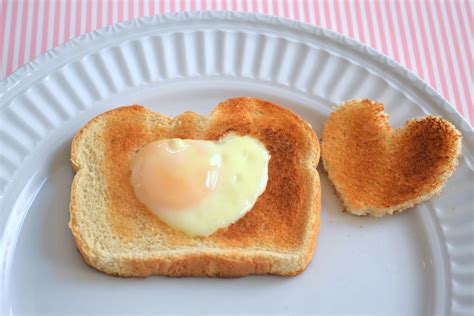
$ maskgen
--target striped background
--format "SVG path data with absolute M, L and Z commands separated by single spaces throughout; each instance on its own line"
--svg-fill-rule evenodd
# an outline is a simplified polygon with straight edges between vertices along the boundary
M 0 0 L 0 80 L 12 73 L 15 69 L 51 48 L 83 33 L 117 22 L 147 15 L 188 10 L 231 10 L 255 12 L 286 17 L 325 27 L 349 36 L 366 44 L 389 56 L 422 78 L 450 102 L 470 123 L 474 126 L 473 81 L 474 64 L 473 55 L 473 11 L 474 5 L 472 1 L 399 1 L 395 0 L 377 1 L 364 0 L 360 1 L 339 0 L 335 1 L 321 0 L 257 0 L 249 1 L 227 0 L 135 0 L 102 1 L 82 0 L 67 1 L 63 0 Z

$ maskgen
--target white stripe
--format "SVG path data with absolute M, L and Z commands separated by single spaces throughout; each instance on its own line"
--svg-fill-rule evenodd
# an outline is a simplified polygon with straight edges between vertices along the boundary
M 352 23 L 353 29 L 353 38 L 359 41 L 361 40 L 360 38 L 358 25 L 356 15 L 356 11 L 353 4 L 352 6 L 351 4 L 349 13 L 351 16 Z
M 335 13 L 334 2 L 332 1 L 328 1 L 329 10 L 330 14 L 330 18 L 332 23 L 331 27 L 332 29 L 333 30 L 337 32 L 337 23 Z
M 294 19 L 295 19 L 295 10 L 293 1 L 287 1 L 288 10 L 289 18 Z
M 325 19 L 324 8 L 324 1 L 317 1 L 319 18 L 320 19 L 321 27 L 327 28 L 326 17 Z
M 342 21 L 341 26 L 342 24 L 342 33 L 347 36 L 349 35 L 349 29 L 347 19 L 347 14 L 348 14 L 345 9 L 345 5 L 344 2 L 339 2 L 340 16 Z
M 144 3 L 144 16 L 149 16 L 150 14 L 149 10 L 149 6 L 150 0 L 146 0 Z M 190 10 L 187 7 L 185 8 L 188 10 Z
M 400 19 L 403 24 L 402 26 L 405 30 L 405 32 L 407 43 L 405 43 L 408 47 L 408 49 L 409 57 L 413 72 L 418 75 L 418 65 L 417 65 L 413 49 L 409 49 L 412 44 L 412 35 L 409 26 L 407 14 L 405 6 L 403 2 L 399 3 L 401 10 L 401 15 Z
M 97 22 L 98 6 L 102 4 L 98 1 L 92 1 L 91 8 L 91 31 L 93 31 L 97 29 Z
M 194 7 L 196 11 L 200 11 L 202 10 L 202 6 L 200 5 L 202 5 L 201 0 L 198 0 L 194 1 Z M 194 0 L 190 0 L 192 1 Z
M 441 61 L 440 63 L 444 70 L 445 78 L 441 78 L 447 82 L 447 86 L 448 94 L 447 99 L 452 102 L 455 101 L 453 89 L 453 85 L 454 83 L 450 77 L 450 73 L 447 64 L 447 57 L 443 43 L 440 28 L 440 23 L 444 22 L 438 20 L 437 11 L 434 5 L 433 6 L 432 14 L 433 22 L 435 29 L 435 35 L 439 44 L 437 49 L 439 50 L 440 54 Z M 441 24 L 444 28 L 446 25 Z
M 448 45 L 452 58 L 454 69 L 454 78 L 451 78 L 456 81 L 455 85 L 459 90 L 461 106 L 465 117 L 468 115 L 467 102 L 466 97 L 467 91 L 464 91 L 460 74 L 463 70 L 459 65 L 458 60 L 457 60 L 454 47 L 453 36 L 449 36 L 455 31 L 450 29 L 449 21 L 447 15 L 446 9 L 444 6 L 447 4 L 443 2 L 440 3 L 441 7 L 441 12 L 443 20 L 443 24 L 446 29 L 448 41 Z
M 428 51 L 425 53 L 432 62 L 431 65 L 434 75 L 435 81 L 435 87 L 437 91 L 442 91 L 440 69 L 439 71 L 438 64 L 439 62 L 436 58 L 436 53 L 433 42 L 434 36 L 431 32 L 429 27 L 428 18 L 426 12 L 430 8 L 421 8 L 422 17 L 424 28 L 425 28 L 426 36 L 429 40 L 428 41 Z M 430 80 L 426 77 L 426 81 Z
M 43 30 L 44 10 L 44 1 L 39 1 L 38 12 L 38 18 L 37 33 L 37 37 L 35 53 L 35 57 L 39 55 L 41 53 L 41 49 L 43 36 Z
M 222 10 L 222 0 L 218 0 L 220 1 L 216 1 L 216 9 L 218 10 Z M 177 7 L 179 3 L 177 0 Z
M 368 9 L 372 18 L 373 27 L 375 31 L 375 43 L 373 44 L 375 48 L 381 51 L 382 49 L 382 42 L 380 34 L 381 34 L 382 27 L 383 26 L 379 25 L 375 8 L 375 5 L 373 1 L 369 1 L 369 7 Z
M 32 23 L 33 17 L 34 11 L 33 13 L 34 6 L 34 2 L 29 0 L 28 18 L 26 28 L 25 45 L 24 60 L 19 62 L 23 64 L 29 62 L 29 56 L 31 47 Z
M 113 3 L 112 8 L 113 16 L 112 14 L 113 20 L 112 18 L 112 23 L 116 23 L 118 20 L 118 3 L 115 1 L 111 2 Z
M 275 15 L 275 9 L 274 11 L 273 1 L 269 0 L 266 2 L 268 3 L 267 8 L 268 6 L 268 14 L 271 15 Z
M 60 8 L 59 26 L 58 39 L 58 45 L 62 43 L 63 43 L 64 35 L 64 26 L 67 21 L 65 21 L 66 5 L 66 3 L 61 3 Z
M 47 41 L 47 45 L 46 50 L 53 48 L 54 26 L 54 20 L 55 12 L 57 5 L 61 5 L 58 2 L 54 1 L 50 1 L 49 19 L 48 24 Z
M 160 7 L 159 6 L 160 1 L 158 0 L 154 0 L 155 3 L 153 4 L 155 4 L 154 7 L 155 12 L 150 13 L 154 15 L 159 14 Z M 198 8 L 197 5 L 196 7 Z
M 370 35 L 368 31 L 368 27 L 366 11 L 364 0 L 359 2 L 360 9 L 359 14 L 360 12 L 362 23 L 362 24 L 365 40 L 366 45 L 371 46 Z M 378 31 L 380 31 L 380 28 L 378 28 Z M 372 15 L 372 20 L 374 20 L 373 17 Z
M 102 7 L 102 27 L 107 26 L 108 24 L 108 14 L 112 14 L 112 12 L 109 13 L 108 10 L 108 2 L 106 1 L 101 1 Z
M 83 0 L 81 3 L 82 7 L 81 8 L 81 22 L 80 35 L 84 34 L 86 30 L 86 16 L 87 12 L 86 9 L 87 1 L 89 0 Z
M 129 11 L 128 8 L 129 4 L 128 1 L 130 0 L 120 0 L 123 1 L 123 5 L 122 9 L 123 9 L 122 21 L 126 21 L 129 20 L 128 13 L 129 15 Z
M 460 49 L 462 66 L 467 76 L 467 79 L 472 86 L 473 79 L 472 75 L 472 69 L 469 64 L 469 58 L 472 59 L 472 55 L 468 57 L 466 54 L 466 45 L 470 44 L 463 41 L 461 25 L 462 22 L 457 19 L 457 13 L 456 15 L 457 10 L 455 2 L 448 2 L 451 6 L 451 12 L 452 10 L 454 25 L 455 29 L 456 39 L 460 46 Z M 467 8 L 462 6 L 463 4 L 466 5 L 464 1 L 463 3 L 459 4 L 461 7 L 461 12 L 467 11 Z M 472 37 L 468 37 L 468 40 L 471 40 L 471 46 L 472 44 Z M 472 49 L 472 46 L 469 47 Z M 469 36 L 468 34 L 465 35 Z M 471 96 L 472 98 L 472 91 Z
M 401 65 L 406 65 L 402 40 L 401 41 L 400 28 L 399 26 L 396 30 L 392 30 L 395 34 L 395 43 L 393 44 L 397 45 L 399 54 L 399 61 Z M 389 1 L 390 7 L 390 11 L 392 15 L 392 19 L 395 29 L 395 25 L 400 26 L 400 17 L 398 17 L 397 12 L 394 1 Z
M 297 3 L 297 8 L 299 13 L 300 21 L 306 22 L 305 17 L 305 13 L 303 0 L 298 0 Z
M 168 1 L 163 0 L 164 2 L 164 11 L 166 12 L 170 12 L 170 2 Z
M 380 0 L 379 5 L 380 3 L 380 8 L 382 20 L 383 27 L 384 31 L 387 35 L 385 38 L 385 42 L 389 56 L 393 58 L 394 56 L 393 44 L 391 40 L 390 33 L 394 31 L 389 29 L 388 20 L 386 9 L 386 2 Z M 381 34 L 380 27 L 379 26 L 378 30 L 380 30 L 376 33 Z M 380 40 L 383 47 L 383 39 L 381 38 Z M 379 36 L 375 36 L 376 40 L 377 40 Z
M 237 11 L 242 11 L 243 10 L 242 7 L 242 1 L 237 1 Z
M 134 12 L 133 18 L 135 18 L 140 17 L 139 6 L 139 1 L 133 1 L 133 6 L 134 4 L 133 8 Z
M 253 5 L 253 1 L 249 0 L 247 2 L 248 10 L 249 12 L 253 12 L 255 9 Z M 208 7 L 209 9 L 209 6 Z
M 263 11 L 263 4 L 261 0 L 257 0 L 257 9 L 256 7 L 257 12 L 262 13 Z M 219 10 L 219 7 L 218 8 Z
M 311 24 L 316 24 L 316 22 L 314 10 L 315 10 L 314 5 L 314 1 L 310 0 L 308 0 L 309 16 L 310 19 L 309 20 Z
M 70 39 L 74 38 L 75 30 L 76 11 L 76 3 L 75 1 L 71 1 L 70 8 L 70 22 L 69 20 L 70 26 L 70 31 L 68 37 L 68 39 Z
M 278 0 L 278 8 L 279 16 L 280 16 L 284 17 L 283 2 L 283 0 Z
M 21 21 L 26 17 L 22 17 L 23 12 L 23 8 L 24 2 L 19 0 L 17 8 L 17 18 L 16 25 L 15 38 L 13 43 L 13 47 L 9 49 L 13 49 L 12 70 L 13 71 L 15 71 L 18 67 L 18 58 L 20 45 L 21 27 Z

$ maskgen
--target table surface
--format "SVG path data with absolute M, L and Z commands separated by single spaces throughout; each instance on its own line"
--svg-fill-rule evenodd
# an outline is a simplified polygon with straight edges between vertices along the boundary
M 410 70 L 425 81 L 441 95 L 473 126 L 474 122 L 473 79 L 474 66 L 473 53 L 474 1 L 410 1 L 388 0 L 384 1 L 314 0 L 255 0 L 249 1 L 227 0 L 135 0 L 102 1 L 82 0 L 69 1 L 61 0 L 0 0 L 0 79 L 4 78 L 29 61 L 68 40 L 90 31 L 114 23 L 139 17 L 170 12 L 205 10 L 225 10 L 253 12 L 285 17 L 324 27 L 353 38 L 383 53 Z

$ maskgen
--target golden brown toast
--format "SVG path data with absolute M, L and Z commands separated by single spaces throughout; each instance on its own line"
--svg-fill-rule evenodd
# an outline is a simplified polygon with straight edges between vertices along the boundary
M 454 171 L 457 164 L 457 159 L 461 152 L 461 134 L 453 125 L 440 117 L 432 116 L 407 121 L 404 127 L 397 129 L 390 128 L 382 103 L 366 100 L 353 100 L 344 103 L 330 115 L 323 132 L 321 146 L 323 163 L 330 179 L 344 203 L 348 212 L 358 215 L 368 214 L 378 216 L 401 211 L 417 204 L 440 192 L 447 179 Z
M 217 106 L 208 117 L 191 112 L 185 112 L 174 119 L 148 110 L 141 106 L 132 106 L 115 109 L 95 117 L 77 133 L 72 142 L 71 161 L 76 173 L 72 184 L 69 225 L 79 250 L 85 260 L 90 266 L 112 275 L 145 277 L 151 274 L 173 276 L 206 276 L 235 277 L 250 274 L 265 274 L 294 275 L 303 271 L 313 257 L 320 220 L 320 183 L 316 168 L 320 153 L 317 137 L 309 124 L 290 111 L 266 101 L 243 97 L 224 101 Z M 215 140 L 230 132 L 257 137 L 271 154 L 269 166 L 267 187 L 254 206 L 244 217 L 227 228 L 218 231 L 209 237 L 191 237 L 172 229 L 162 222 L 137 200 L 130 182 L 130 157 L 149 142 L 165 138 L 177 138 Z

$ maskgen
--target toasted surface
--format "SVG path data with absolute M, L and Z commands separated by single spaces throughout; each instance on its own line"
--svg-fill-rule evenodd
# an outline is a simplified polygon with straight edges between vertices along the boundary
M 191 112 L 185 112 L 174 119 L 148 110 L 141 106 L 122 107 L 102 114 L 94 118 L 77 133 L 72 143 L 71 160 L 76 174 L 72 183 L 69 225 L 78 247 L 86 262 L 93 267 L 109 274 L 124 276 L 147 276 L 153 274 L 175 276 L 215 276 L 230 277 L 251 274 L 267 274 L 294 275 L 304 270 L 312 258 L 319 230 L 320 212 L 320 188 L 319 177 L 315 168 L 319 160 L 319 146 L 315 133 L 308 124 L 292 112 L 271 103 L 252 98 L 238 98 L 227 100 L 219 104 L 208 117 Z M 254 136 L 264 144 L 271 154 L 268 173 L 269 178 L 265 192 L 261 195 L 252 209 L 241 219 L 227 228 L 219 230 L 208 238 L 190 237 L 167 226 L 136 199 L 130 181 L 130 157 L 149 142 L 165 138 L 178 138 L 216 140 L 229 132 Z
M 353 100 L 344 103 L 330 116 L 323 131 L 321 148 L 324 166 L 330 179 L 344 203 L 348 212 L 358 215 L 370 214 L 380 216 L 404 210 L 430 198 L 434 194 L 439 193 L 448 178 L 454 172 L 461 149 L 461 134 L 453 125 L 440 117 L 432 116 L 410 120 L 402 128 L 394 129 L 389 126 L 388 117 L 384 112 L 384 104 L 368 100 Z

